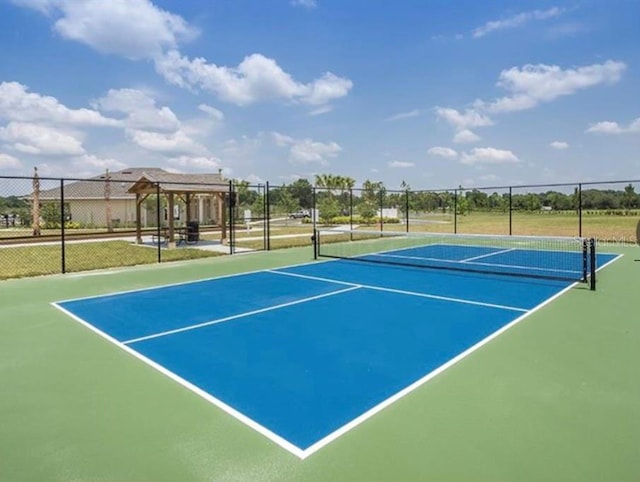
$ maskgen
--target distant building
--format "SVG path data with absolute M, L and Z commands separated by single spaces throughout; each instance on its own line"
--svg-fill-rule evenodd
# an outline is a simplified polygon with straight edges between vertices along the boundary
M 226 192 L 227 185 L 221 173 L 211 174 L 174 174 L 159 168 L 147 167 L 135 167 L 109 173 L 109 181 L 105 173 L 85 180 L 72 182 L 64 185 L 64 197 L 65 211 L 70 221 L 78 222 L 84 226 L 103 227 L 107 225 L 107 205 L 106 200 L 108 196 L 112 227 L 136 225 L 136 194 L 128 190 L 138 182 L 158 183 L 162 186 L 169 186 L 179 184 L 207 185 L 209 191 Z M 199 193 L 190 199 L 191 207 L 190 212 L 191 218 L 203 224 L 216 224 L 220 218 L 219 206 L 212 193 Z M 156 202 L 141 202 L 141 227 L 155 226 L 157 217 Z M 58 188 L 40 191 L 40 204 L 54 201 L 60 202 L 62 189 Z M 174 206 L 174 219 L 180 222 L 184 222 L 186 207 L 184 200 L 178 200 Z M 160 221 L 166 221 L 167 213 L 163 203 Z

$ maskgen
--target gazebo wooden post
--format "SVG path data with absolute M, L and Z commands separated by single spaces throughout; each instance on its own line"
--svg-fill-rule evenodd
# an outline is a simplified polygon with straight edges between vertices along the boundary
M 189 223 L 190 220 L 191 222 L 191 210 L 190 205 L 191 201 L 191 197 L 190 193 L 185 193 L 185 202 L 186 206 L 185 211 L 186 217 L 185 224 Z

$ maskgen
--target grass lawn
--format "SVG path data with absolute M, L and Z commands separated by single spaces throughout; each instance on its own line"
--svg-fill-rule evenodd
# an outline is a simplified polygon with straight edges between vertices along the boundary
M 107 268 L 157 263 L 157 249 L 135 245 L 126 241 L 106 241 L 69 244 L 65 246 L 66 271 L 71 272 Z M 17 278 L 57 273 L 61 273 L 61 247 L 57 245 L 35 245 L 31 246 L 5 247 L 0 249 L 0 263 L 3 267 L 0 271 L 0 279 Z M 186 249 L 162 250 L 162 262 L 209 257 L 221 255 L 216 252 L 184 248 Z
M 579 236 L 579 217 L 573 213 L 522 213 L 514 212 L 512 218 L 512 235 L 568 236 Z M 635 241 L 636 226 L 639 219 L 635 216 L 609 215 L 601 213 L 587 214 L 583 212 L 582 223 L 582 237 L 594 237 L 601 240 L 625 241 L 631 243 Z M 499 213 L 473 212 L 467 215 L 458 215 L 457 220 L 457 233 L 494 234 L 509 234 L 509 213 Z M 453 218 L 445 216 L 429 217 L 410 224 L 410 231 L 453 232 L 454 226 Z

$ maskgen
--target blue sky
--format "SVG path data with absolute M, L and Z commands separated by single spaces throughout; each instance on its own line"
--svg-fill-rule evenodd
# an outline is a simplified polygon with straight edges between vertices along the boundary
M 517 1 L 221 0 L 0 0 L 0 175 L 29 175 L 36 165 L 42 175 L 84 177 L 128 167 L 155 166 L 181 172 L 225 172 L 228 177 L 278 184 L 324 172 L 352 176 L 357 182 L 382 180 L 391 189 L 405 181 L 415 188 L 427 188 L 640 178 L 640 0 Z

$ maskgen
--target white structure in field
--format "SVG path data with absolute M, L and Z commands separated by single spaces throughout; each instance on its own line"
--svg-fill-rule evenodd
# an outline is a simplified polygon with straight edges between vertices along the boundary
M 398 212 L 398 208 L 383 208 L 382 210 L 378 210 L 377 216 L 379 217 L 396 219 L 399 218 Z

